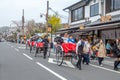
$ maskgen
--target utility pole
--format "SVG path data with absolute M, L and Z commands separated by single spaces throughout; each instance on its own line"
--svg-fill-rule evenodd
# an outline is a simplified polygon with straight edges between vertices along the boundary
M 24 21 L 25 23 L 24 18 L 24 9 L 21 11 L 23 12 L 22 17 L 22 35 L 24 35 Z
M 46 19 L 46 32 L 48 35 L 48 22 L 49 10 L 49 1 L 47 0 L 47 8 Z

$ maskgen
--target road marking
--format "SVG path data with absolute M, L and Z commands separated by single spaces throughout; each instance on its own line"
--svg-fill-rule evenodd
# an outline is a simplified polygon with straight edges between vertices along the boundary
M 113 70 L 106 68 L 95 65 L 91 64 L 89 65 L 91 66 L 102 69 L 106 70 L 111 72 L 118 73 L 120 74 L 120 72 Z
M 51 73 L 62 80 L 67 80 L 67 79 L 58 74 L 45 66 L 38 62 L 36 62 L 37 64 Z
M 23 54 L 24 56 L 31 60 L 33 60 L 33 58 L 32 58 L 26 54 L 24 52 Z
M 68 67 L 75 68 L 71 63 L 70 61 L 65 61 L 65 59 L 62 65 Z M 48 60 L 49 63 L 57 64 L 57 63 L 56 59 L 50 58 Z
M 20 51 L 16 48 L 14 49 L 18 52 Z
M 26 49 L 26 47 L 17 47 L 21 49 Z
M 14 47 L 12 46 L 11 46 L 12 48 Z

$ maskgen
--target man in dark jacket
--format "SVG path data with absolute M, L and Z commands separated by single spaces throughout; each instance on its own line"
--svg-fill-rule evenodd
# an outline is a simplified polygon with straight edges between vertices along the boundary
M 76 65 L 81 71 L 81 64 L 83 51 L 84 44 L 84 40 L 82 39 L 80 39 L 77 44 L 76 48 L 76 52 L 78 55 L 79 59 Z
M 46 35 L 43 40 L 42 42 L 44 43 L 43 52 L 44 50 L 44 58 L 45 60 L 46 56 L 48 48 L 49 40 L 48 41 L 48 36 Z
M 120 64 L 120 45 L 119 40 L 116 40 L 116 42 L 114 42 L 113 51 L 115 59 L 114 64 L 114 70 L 119 70 L 117 66 Z

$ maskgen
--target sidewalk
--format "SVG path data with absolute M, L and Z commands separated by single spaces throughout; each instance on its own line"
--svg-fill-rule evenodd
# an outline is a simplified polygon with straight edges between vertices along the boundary
M 107 57 L 103 60 L 103 64 L 110 66 L 112 66 L 113 68 L 114 64 L 114 58 L 108 57 Z M 91 60 L 91 62 L 99 63 L 98 62 L 98 60 Z M 120 67 L 120 63 L 118 67 L 119 69 Z

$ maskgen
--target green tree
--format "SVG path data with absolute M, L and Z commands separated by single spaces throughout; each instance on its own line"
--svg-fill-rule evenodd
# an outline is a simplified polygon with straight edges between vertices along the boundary
M 56 14 L 50 15 L 48 20 L 48 24 L 51 24 L 52 26 L 52 33 L 56 33 L 59 28 L 60 30 L 61 26 L 61 19 L 57 13 Z

